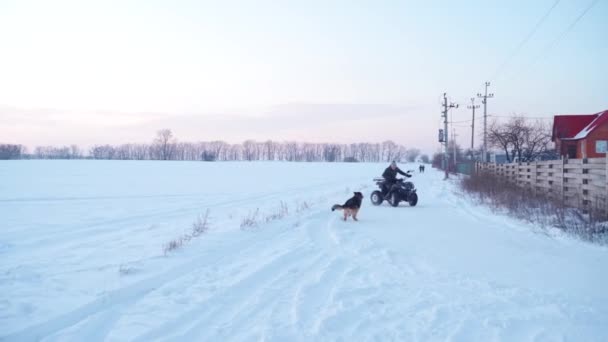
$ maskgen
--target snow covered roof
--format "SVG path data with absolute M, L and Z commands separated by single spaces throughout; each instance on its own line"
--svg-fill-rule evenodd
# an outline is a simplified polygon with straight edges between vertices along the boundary
M 584 128 L 573 138 L 574 140 L 583 139 L 587 137 L 589 133 L 604 123 L 608 122 L 608 110 L 595 114 L 595 119 Z

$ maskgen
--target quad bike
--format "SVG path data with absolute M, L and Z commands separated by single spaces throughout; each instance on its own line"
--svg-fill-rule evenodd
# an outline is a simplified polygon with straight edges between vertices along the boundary
M 391 193 L 388 197 L 387 202 L 394 207 L 397 207 L 401 201 L 408 202 L 410 206 L 415 206 L 419 200 L 413 183 L 408 181 L 404 181 L 404 179 L 397 179 L 397 182 L 392 187 L 392 189 L 387 189 L 384 178 L 374 178 L 374 180 L 380 189 L 372 192 L 370 198 L 373 205 L 380 205 L 384 200 L 385 194 Z

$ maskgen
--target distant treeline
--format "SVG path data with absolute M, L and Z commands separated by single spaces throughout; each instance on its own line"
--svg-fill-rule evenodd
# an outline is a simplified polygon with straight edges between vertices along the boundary
M 26 149 L 24 146 L 20 145 L 4 144 L 0 144 L 0 160 L 15 159 L 21 159 L 24 154 L 26 153 Z
M 285 142 L 268 141 L 262 142 L 248 140 L 240 144 L 231 144 L 221 141 L 201 142 L 193 143 L 176 141 L 170 130 L 160 130 L 152 143 L 144 144 L 96 145 L 86 152 L 75 145 L 58 147 L 52 146 L 37 146 L 32 153 L 27 153 L 24 147 L 20 145 L 0 145 L 0 159 L 95 159 L 118 160 L 170 160 L 215 161 L 302 161 L 313 162 L 317 161 L 328 162 L 385 162 L 393 160 L 404 161 L 415 161 L 420 155 L 420 150 L 413 148 L 408 149 L 391 141 L 387 141 L 380 143 L 366 143 L 344 144 Z M 420 156 L 424 160 L 428 160 L 428 156 Z

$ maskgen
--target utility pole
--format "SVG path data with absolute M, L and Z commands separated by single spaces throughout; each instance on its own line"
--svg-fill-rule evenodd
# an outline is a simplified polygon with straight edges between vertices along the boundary
M 459 105 L 452 103 L 448 106 L 447 99 L 447 93 L 444 93 L 443 96 L 444 101 L 443 102 L 443 107 L 442 116 L 444 119 L 444 142 L 445 148 L 444 153 L 443 164 L 445 172 L 445 179 L 449 179 L 448 171 L 449 159 L 448 155 L 449 151 L 448 146 L 448 137 L 449 133 L 448 128 L 448 108 L 457 108 Z
M 467 106 L 467 108 L 472 109 L 472 114 L 471 133 L 471 157 L 473 157 L 474 145 L 474 131 L 475 113 L 475 109 L 480 107 L 481 106 L 477 105 L 474 104 L 475 98 L 471 98 L 471 105 Z
M 489 98 L 493 98 L 494 94 L 493 93 L 489 94 L 488 93 L 488 87 L 490 86 L 490 82 L 485 82 L 485 92 L 483 95 L 480 93 L 476 94 L 479 98 L 483 98 L 482 102 L 484 106 L 484 124 L 483 147 L 483 162 L 487 162 L 487 107 L 487 99 Z
M 452 128 L 452 137 L 453 151 L 453 155 L 454 165 L 456 165 L 457 157 L 456 140 L 457 135 L 454 128 Z

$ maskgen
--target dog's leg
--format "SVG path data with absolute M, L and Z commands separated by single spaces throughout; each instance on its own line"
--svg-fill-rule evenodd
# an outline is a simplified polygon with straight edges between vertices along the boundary
M 353 213 L 353 220 L 358 221 L 357 217 L 358 211 L 359 210 L 355 210 Z
M 347 210 L 344 210 L 344 213 L 343 218 L 345 222 L 347 220 L 348 212 Z

